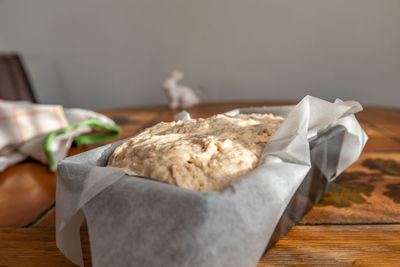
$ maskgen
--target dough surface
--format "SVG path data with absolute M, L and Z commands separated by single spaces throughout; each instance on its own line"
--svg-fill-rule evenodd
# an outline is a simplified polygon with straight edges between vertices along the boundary
M 170 122 L 166 123 L 162 122 L 146 130 L 117 147 L 109 159 L 108 166 L 122 168 L 151 179 L 193 190 L 203 192 L 220 190 L 229 186 L 230 183 L 257 167 L 259 159 L 268 140 L 279 127 L 284 119 L 270 114 L 240 114 L 235 116 L 219 115 L 213 116 L 206 119 L 193 119 L 185 121 Z

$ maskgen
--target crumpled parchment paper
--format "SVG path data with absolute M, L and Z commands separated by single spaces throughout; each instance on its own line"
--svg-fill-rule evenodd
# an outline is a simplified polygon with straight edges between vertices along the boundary
M 58 167 L 58 174 L 56 204 L 56 236 L 58 248 L 74 263 L 83 266 L 79 232 L 82 221 L 86 215 L 90 241 L 93 266 L 256 266 L 266 247 L 273 231 L 288 203 L 311 167 L 309 147 L 309 140 L 330 127 L 341 123 L 346 129 L 338 166 L 333 179 L 358 158 L 367 140 L 367 136 L 360 126 L 353 114 L 362 110 L 361 104 L 353 101 L 336 101 L 332 103 L 311 96 L 307 96 L 294 107 L 276 107 L 264 108 L 262 112 L 270 112 L 286 117 L 285 121 L 271 138 L 256 169 L 233 183 L 228 188 L 217 192 L 201 193 L 129 175 L 120 169 L 104 167 L 109 156 L 122 141 L 95 149 L 61 161 Z M 235 114 L 241 110 L 233 110 L 228 114 Z M 259 112 L 260 108 L 245 110 Z

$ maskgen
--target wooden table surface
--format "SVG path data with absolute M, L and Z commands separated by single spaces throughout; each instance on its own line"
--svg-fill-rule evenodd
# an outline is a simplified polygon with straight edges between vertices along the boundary
M 336 187 L 329 193 L 260 260 L 258 266 L 357 266 L 400 266 L 400 109 L 376 107 L 368 107 L 356 116 L 369 136 L 369 140 L 360 159 L 337 178 Z M 56 175 L 48 171 L 47 167 L 32 160 L 28 160 L 9 168 L 0 174 L 0 266 L 74 266 L 58 250 L 55 244 L 55 197 Z M 172 121 L 174 112 L 165 107 L 148 107 L 127 109 L 100 111 L 111 118 L 123 129 L 120 138 L 131 136 L 139 131 L 160 121 Z M 202 104 L 189 110 L 193 117 L 205 117 L 239 107 L 287 104 L 285 103 L 226 103 Z M 85 262 L 85 266 L 90 266 L 90 251 L 86 227 L 83 225 L 81 232 Z M 92 145 L 81 148 L 72 148 L 70 155 L 96 147 Z

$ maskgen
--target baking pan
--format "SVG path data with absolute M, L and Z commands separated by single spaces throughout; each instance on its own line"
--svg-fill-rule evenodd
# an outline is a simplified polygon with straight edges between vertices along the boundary
M 312 167 L 290 201 L 279 221 L 269 241 L 266 251 L 275 245 L 276 242 L 281 238 L 316 204 L 317 204 L 326 193 L 331 190 L 334 185 L 334 180 L 331 179 L 336 175 L 336 170 L 342 145 L 344 134 L 346 129 L 341 125 L 337 125 L 319 136 L 310 142 L 311 161 Z M 321 159 L 326 159 L 324 169 L 325 169 L 324 173 L 331 173 L 330 177 L 326 177 L 320 169 L 321 167 L 314 163 L 316 161 Z
M 367 137 L 352 114 L 362 109 L 355 101 L 330 103 L 311 97 L 306 97 L 295 107 L 279 107 L 233 110 L 228 114 L 253 112 L 262 113 L 274 113 L 285 117 L 292 110 L 286 121 L 268 143 L 268 157 L 261 160 L 259 167 L 234 182 L 225 190 L 203 193 L 129 175 L 121 169 L 105 167 L 108 158 L 122 140 L 63 160 L 58 165 L 56 220 L 57 245 L 66 257 L 77 264 L 83 265 L 79 236 L 79 228 L 85 216 L 87 221 L 93 266 L 255 266 L 265 251 L 272 247 L 331 187 L 337 171 L 342 171 L 359 157 Z M 299 127 L 297 131 L 288 130 L 291 126 Z M 311 140 L 306 138 L 310 136 L 317 136 Z M 319 134 L 312 134 L 313 129 Z

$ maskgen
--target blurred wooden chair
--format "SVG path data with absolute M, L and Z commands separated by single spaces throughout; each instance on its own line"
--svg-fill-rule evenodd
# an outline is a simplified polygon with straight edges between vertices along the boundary
M 22 61 L 18 54 L 0 54 L 0 99 L 9 100 L 24 100 L 36 103 L 36 99 L 33 93 L 32 87 L 30 83 L 22 63 Z

